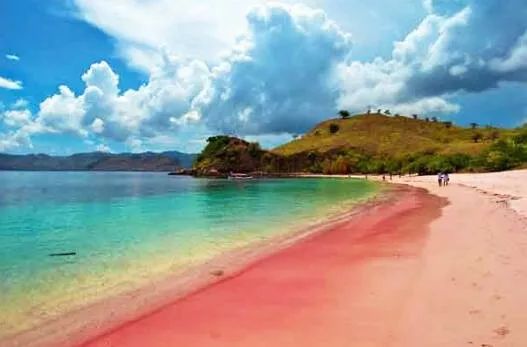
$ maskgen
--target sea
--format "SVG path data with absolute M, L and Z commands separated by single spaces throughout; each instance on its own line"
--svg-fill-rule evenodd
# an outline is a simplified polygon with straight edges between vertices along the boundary
M 200 264 L 227 252 L 290 233 L 339 213 L 377 194 L 380 188 L 376 183 L 352 178 L 309 178 L 236 180 L 196 178 L 180 176 L 170 176 L 165 173 L 113 172 L 29 172 L 3 171 L 0 177 L 0 337 L 33 328 L 70 310 L 74 310 L 98 301 L 106 296 L 118 294 Z M 53 256 L 58 253 L 75 253 L 71 255 Z

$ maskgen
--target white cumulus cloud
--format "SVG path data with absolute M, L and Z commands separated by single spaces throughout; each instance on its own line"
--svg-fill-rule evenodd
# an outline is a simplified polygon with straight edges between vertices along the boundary
M 287 132 L 303 132 L 315 123 L 331 115 L 336 107 L 336 88 L 333 84 L 332 75 L 335 64 L 347 57 L 351 49 L 351 36 L 344 32 L 321 11 L 302 6 L 290 6 L 274 4 L 257 8 L 248 14 L 249 31 L 239 40 L 237 45 L 223 62 L 213 70 L 212 82 L 205 96 L 201 111 L 205 121 L 211 128 L 240 135 L 247 134 L 282 133 Z
M 104 144 L 98 144 L 96 147 L 96 151 L 99 152 L 109 153 L 111 152 L 111 148 L 108 145 Z
M 0 76 L 0 88 L 15 90 L 19 90 L 23 88 L 22 82 L 17 80 L 11 80 L 11 79 Z
M 80 77 L 85 86 L 75 94 L 69 86 L 60 86 L 57 93 L 43 100 L 33 115 L 24 103 L 2 111 L 2 121 L 7 129 L 0 136 L 2 149 L 30 146 L 32 136 L 43 133 L 74 134 L 93 143 L 123 142 L 133 151 L 154 145 L 183 146 L 189 143 L 203 143 L 203 137 L 219 132 L 232 133 L 273 143 L 294 133 L 301 133 L 320 120 L 333 116 L 338 109 L 364 111 L 367 107 L 388 108 L 394 113 L 442 115 L 458 112 L 461 108 L 452 101 L 460 91 L 473 93 L 494 88 L 505 82 L 527 83 L 527 3 L 523 0 L 425 0 L 426 16 L 394 45 L 391 54 L 366 61 L 355 58 L 351 34 L 329 18 L 325 11 L 301 5 L 293 5 L 254 0 L 243 2 L 227 0 L 212 10 L 208 3 L 185 0 L 174 6 L 173 1 L 129 1 L 75 0 L 81 18 L 116 38 L 118 51 L 132 64 L 148 72 L 148 81 L 135 89 L 120 90 L 119 75 L 106 61 L 94 62 Z M 23 83 L 0 77 L 0 88 L 21 89 Z

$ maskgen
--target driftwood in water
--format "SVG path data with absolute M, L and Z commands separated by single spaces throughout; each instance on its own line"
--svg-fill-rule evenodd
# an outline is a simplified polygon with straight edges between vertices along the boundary
M 76 252 L 63 252 L 61 253 L 52 253 L 48 255 L 50 256 L 71 256 L 76 255 Z

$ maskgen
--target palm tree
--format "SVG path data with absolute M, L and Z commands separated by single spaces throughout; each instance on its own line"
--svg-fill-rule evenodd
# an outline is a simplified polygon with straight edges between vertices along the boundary
M 345 110 L 340 110 L 338 113 L 341 118 L 344 119 L 349 118 L 350 116 L 350 115 L 349 111 Z

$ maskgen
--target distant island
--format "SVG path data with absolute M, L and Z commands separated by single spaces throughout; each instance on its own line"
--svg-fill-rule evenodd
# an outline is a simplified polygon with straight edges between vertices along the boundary
M 54 171 L 170 171 L 185 168 L 191 168 L 196 155 L 184 153 L 176 151 L 167 151 L 159 153 L 148 152 L 140 153 L 123 153 L 117 154 L 101 152 L 83 153 L 66 156 L 52 156 L 44 154 L 32 154 L 22 155 L 0 154 L 0 170 Z
M 490 126 L 482 126 L 474 123 L 467 127 L 458 126 L 450 122 L 443 122 L 434 117 L 390 115 L 384 112 L 359 114 L 353 116 L 342 110 L 339 118 L 324 121 L 302 136 L 298 136 L 290 142 L 271 150 L 262 150 L 258 143 L 252 143 L 230 136 L 216 136 L 208 138 L 208 144 L 197 158 L 193 168 L 197 175 L 211 176 L 224 175 L 230 172 L 250 172 L 266 174 L 309 173 L 334 174 L 376 174 L 391 173 L 434 174 L 440 171 L 457 172 L 478 172 L 499 171 L 525 167 L 527 163 L 527 126 L 513 129 L 503 129 Z

